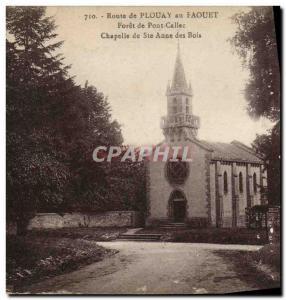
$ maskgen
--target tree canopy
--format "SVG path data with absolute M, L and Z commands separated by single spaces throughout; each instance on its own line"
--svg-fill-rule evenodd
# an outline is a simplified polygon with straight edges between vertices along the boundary
M 136 180 L 142 180 L 135 176 L 136 168 L 127 169 L 123 166 L 117 165 L 120 170 L 114 174 L 112 183 L 109 178 L 110 167 L 105 163 L 95 163 L 92 159 L 93 150 L 97 146 L 121 145 L 123 140 L 119 123 L 111 118 L 111 111 L 107 98 L 94 87 L 86 82 L 84 88 L 76 85 L 73 78 L 69 76 L 69 66 L 64 65 L 64 56 L 58 53 L 64 41 L 57 41 L 56 27 L 54 19 L 45 15 L 46 11 L 45 7 L 7 7 L 7 38 L 6 42 L 7 58 L 6 82 L 7 106 L 6 118 L 7 126 L 7 210 L 8 216 L 19 221 L 19 228 L 24 228 L 30 216 L 37 211 L 52 212 L 72 210 L 80 210 L 95 211 L 113 209 L 126 209 L 134 206 L 134 194 L 139 195 L 136 191 Z M 116 192 L 119 186 L 125 193 L 125 200 L 120 200 Z M 132 202 L 128 202 L 129 193 L 132 195 Z
M 248 105 L 247 107 L 249 115 L 254 118 L 266 117 L 276 124 L 266 134 L 258 135 L 252 145 L 256 152 L 264 157 L 268 175 L 268 200 L 270 204 L 280 204 L 280 154 L 280 99 L 281 95 L 280 90 L 280 69 L 278 57 L 277 40 L 272 7 L 252 7 L 249 12 L 239 13 L 233 16 L 233 20 L 237 26 L 237 30 L 235 35 L 231 40 L 232 45 L 241 58 L 244 66 L 248 68 L 250 73 L 250 77 L 245 88 L 245 97 Z
M 250 70 L 250 78 L 245 88 L 245 96 L 248 103 L 248 111 L 250 115 L 255 118 L 263 116 L 273 121 L 279 120 L 280 114 L 280 75 L 277 46 L 274 20 L 272 7 L 254 7 L 247 13 L 239 13 L 233 16 L 233 20 L 237 26 L 237 30 L 235 36 L 230 40 L 238 54 L 242 57 L 244 65 Z

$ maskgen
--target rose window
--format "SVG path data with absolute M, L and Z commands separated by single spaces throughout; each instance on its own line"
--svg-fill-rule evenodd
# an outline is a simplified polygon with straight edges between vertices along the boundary
M 187 178 L 189 174 L 189 164 L 186 162 L 180 160 L 175 162 L 169 161 L 167 162 L 166 167 L 166 176 L 170 183 L 179 184 L 183 184 Z

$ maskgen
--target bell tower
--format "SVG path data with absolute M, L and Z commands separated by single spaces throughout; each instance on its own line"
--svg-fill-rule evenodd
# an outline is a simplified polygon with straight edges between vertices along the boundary
M 167 100 L 167 116 L 161 118 L 161 126 L 166 142 L 182 142 L 190 138 L 196 138 L 198 130 L 200 126 L 200 120 L 198 116 L 193 115 L 192 101 L 193 95 L 191 85 L 187 83 L 183 66 L 181 58 L 180 50 L 180 46 L 178 42 L 177 50 L 177 54 L 172 82 L 173 83 L 168 83 L 166 92 Z

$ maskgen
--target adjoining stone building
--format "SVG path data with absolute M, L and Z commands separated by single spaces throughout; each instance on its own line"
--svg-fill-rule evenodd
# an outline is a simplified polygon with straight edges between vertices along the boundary
M 192 162 L 151 161 L 147 162 L 147 210 L 146 225 L 155 225 L 173 222 L 185 223 L 195 227 L 245 227 L 245 208 L 267 203 L 263 191 L 267 186 L 267 176 L 262 160 L 254 153 L 252 149 L 237 141 L 229 143 L 211 142 L 197 139 L 197 134 L 200 127 L 200 118 L 194 115 L 192 103 L 193 95 L 191 86 L 187 84 L 185 74 L 178 47 L 172 84 L 168 85 L 166 93 L 167 99 L 167 116 L 162 118 L 161 125 L 165 139 L 160 145 L 177 146 L 189 146 Z

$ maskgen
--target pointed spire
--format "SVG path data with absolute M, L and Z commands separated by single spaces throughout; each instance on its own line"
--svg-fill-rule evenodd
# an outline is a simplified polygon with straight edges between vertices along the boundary
M 167 96 L 171 88 L 170 84 L 170 80 L 168 80 L 166 91 L 166 94 Z
M 190 79 L 189 82 L 188 89 L 191 94 L 192 94 L 192 90 L 191 81 Z
M 177 55 L 175 65 L 174 73 L 172 83 L 172 87 L 170 88 L 177 90 L 184 90 L 188 88 L 187 82 L 185 76 L 185 74 L 183 66 L 181 59 L 180 50 L 180 46 L 179 41 L 178 39 L 177 50 Z

